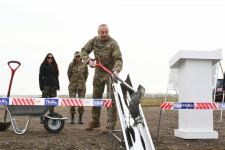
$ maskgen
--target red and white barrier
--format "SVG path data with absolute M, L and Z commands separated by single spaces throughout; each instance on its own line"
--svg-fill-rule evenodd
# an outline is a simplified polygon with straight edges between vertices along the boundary
M 110 99 L 94 99 L 76 98 L 15 98 L 3 97 L 5 98 L 0 98 L 0 106 L 3 105 L 31 105 L 36 106 L 34 105 L 45 106 L 82 106 L 87 106 L 104 107 L 112 107 L 112 100 Z
M 179 110 L 183 109 L 184 110 L 190 109 L 194 110 L 192 109 L 201 110 L 220 110 L 225 109 L 225 103 L 211 102 L 163 102 L 160 107 L 163 110 Z

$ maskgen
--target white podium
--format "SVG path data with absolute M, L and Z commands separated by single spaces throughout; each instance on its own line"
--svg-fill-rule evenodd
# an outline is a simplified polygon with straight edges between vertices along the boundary
M 178 102 L 212 102 L 212 65 L 216 63 L 222 59 L 221 50 L 209 51 L 195 51 L 179 50 L 175 55 L 169 62 L 170 68 L 178 68 L 178 90 L 179 88 L 178 96 Z M 218 138 L 218 132 L 213 130 L 213 110 L 179 110 L 178 115 L 178 129 L 174 129 L 174 135 L 181 138 L 188 139 L 214 139 Z

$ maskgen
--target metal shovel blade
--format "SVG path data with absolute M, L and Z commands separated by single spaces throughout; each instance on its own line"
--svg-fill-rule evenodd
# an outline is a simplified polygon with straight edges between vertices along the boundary
M 9 128 L 9 127 L 11 124 L 11 122 L 6 122 L 7 114 L 7 110 L 5 110 L 4 117 L 4 122 L 0 122 L 0 131 L 4 131 Z M 7 109 L 6 107 L 5 109 Z
M 127 97 L 127 91 L 131 97 L 130 98 L 129 106 L 126 102 L 126 106 L 127 105 L 131 115 L 134 120 L 139 116 L 140 116 L 139 103 L 140 105 L 141 100 L 143 97 L 145 93 L 145 88 L 141 85 L 139 85 L 137 91 L 132 90 L 122 83 L 121 82 L 121 87 L 123 94 L 125 100 Z M 132 83 L 129 75 L 127 75 L 127 77 L 125 81 L 126 83 L 132 87 Z
M 144 95 L 145 91 L 145 88 L 143 86 L 139 85 L 137 91 L 132 94 L 131 96 L 131 100 L 129 104 L 129 110 L 132 117 L 133 119 L 134 117 L 134 120 L 140 116 L 139 103 L 140 105 L 141 100 Z

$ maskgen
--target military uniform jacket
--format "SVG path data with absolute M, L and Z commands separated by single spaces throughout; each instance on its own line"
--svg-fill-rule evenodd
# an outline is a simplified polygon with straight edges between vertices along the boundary
M 69 81 L 69 88 L 78 89 L 85 89 L 86 87 L 86 85 L 85 85 L 88 75 L 88 70 L 87 65 L 83 62 L 82 61 L 78 63 L 77 64 L 74 60 L 73 62 L 71 62 L 68 68 L 68 72 L 67 73 Z
M 89 55 L 93 50 L 95 58 L 98 58 L 103 65 L 107 68 L 112 71 L 116 71 L 119 73 L 122 69 L 123 62 L 122 57 L 122 55 L 119 47 L 117 43 L 113 38 L 109 37 L 109 39 L 105 41 L 101 41 L 98 36 L 96 36 L 87 42 L 87 44 L 81 49 L 82 57 L 86 63 L 90 60 Z M 96 79 L 97 80 L 103 81 L 109 79 L 109 75 L 104 71 L 100 68 L 95 68 L 94 83 Z

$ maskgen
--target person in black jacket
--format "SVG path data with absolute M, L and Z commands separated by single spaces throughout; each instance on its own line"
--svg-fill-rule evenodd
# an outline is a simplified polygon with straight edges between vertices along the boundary
M 42 97 L 45 98 L 49 98 L 56 97 L 57 95 L 57 90 L 59 90 L 60 89 L 59 82 L 58 78 L 59 74 L 58 66 L 56 62 L 52 53 L 48 53 L 45 58 L 41 64 L 39 74 L 39 85 L 40 89 L 42 92 Z M 49 111 L 52 112 L 54 112 L 54 107 L 51 107 Z M 42 119 L 41 117 L 41 121 L 42 123 Z

